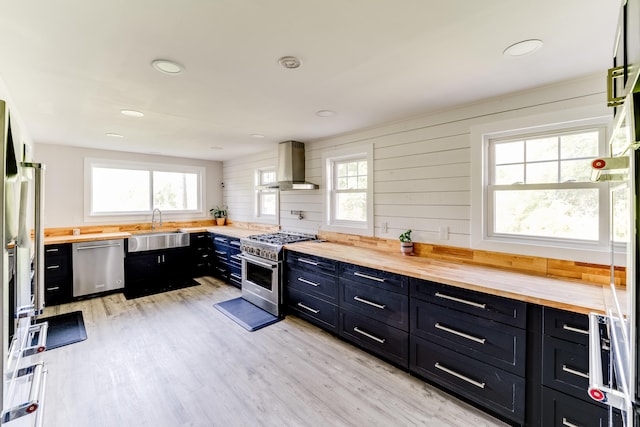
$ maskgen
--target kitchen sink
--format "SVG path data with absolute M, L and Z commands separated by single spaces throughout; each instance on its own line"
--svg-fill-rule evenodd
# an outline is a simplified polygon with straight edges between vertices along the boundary
M 145 251 L 166 249 L 170 248 L 185 247 L 189 246 L 190 241 L 189 237 L 189 233 L 177 231 L 173 232 L 161 231 L 156 232 L 150 232 L 132 235 L 132 236 L 128 238 L 128 252 L 140 252 Z

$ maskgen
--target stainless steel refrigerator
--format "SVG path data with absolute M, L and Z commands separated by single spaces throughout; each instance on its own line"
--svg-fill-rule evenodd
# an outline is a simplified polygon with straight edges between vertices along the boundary
M 640 93 L 631 93 L 625 100 L 615 118 L 609 153 L 611 157 L 593 161 L 595 179 L 609 186 L 611 213 L 611 235 L 620 237 L 611 241 L 611 279 L 609 287 L 602 287 L 606 314 L 594 313 L 590 314 L 590 380 L 589 395 L 595 400 L 609 405 L 610 410 L 609 425 L 621 425 L 640 427 L 639 396 L 640 384 L 638 355 L 640 307 L 639 301 L 640 293 L 638 288 L 640 257 Z M 622 287 L 616 283 L 614 276 L 615 261 L 622 254 L 626 254 L 626 286 Z M 603 354 L 610 358 L 602 363 Z M 611 350 L 602 353 L 601 349 Z
M 2 350 L 1 376 L 0 387 L 2 393 L 1 424 L 10 427 L 34 426 L 43 425 L 43 405 L 47 371 L 40 360 L 40 353 L 46 349 L 47 323 L 36 323 L 37 316 L 41 314 L 44 306 L 43 231 L 42 217 L 43 199 L 43 166 L 29 161 L 29 145 L 24 143 L 26 137 L 12 119 L 7 103 L 0 99 L 0 166 L 2 170 L 3 182 L 0 188 L 0 226 L 2 242 L 2 255 L 0 259 L 0 268 L 2 284 L 0 299 L 0 343 Z

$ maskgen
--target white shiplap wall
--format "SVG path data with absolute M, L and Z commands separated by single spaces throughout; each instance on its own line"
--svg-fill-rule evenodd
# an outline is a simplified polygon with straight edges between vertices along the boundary
M 375 237 L 395 238 L 407 228 L 412 228 L 414 241 L 462 247 L 471 247 L 472 185 L 472 162 L 479 160 L 472 158 L 472 146 L 481 142 L 471 140 L 472 128 L 494 122 L 531 117 L 573 109 L 585 109 L 585 114 L 612 115 L 605 105 L 605 73 L 514 94 L 408 119 L 319 141 L 306 142 L 306 179 L 321 185 L 320 190 L 282 192 L 280 202 L 280 222 L 283 229 L 310 232 L 316 232 L 322 228 L 324 193 L 322 166 L 323 154 L 363 144 L 374 144 L 374 195 Z M 224 163 L 225 201 L 229 206 L 231 219 L 241 221 L 253 221 L 253 172 L 256 168 L 276 164 L 276 149 L 257 155 Z M 306 218 L 299 220 L 290 214 L 290 210 L 303 210 Z M 448 230 L 446 238 L 441 240 L 441 230 Z

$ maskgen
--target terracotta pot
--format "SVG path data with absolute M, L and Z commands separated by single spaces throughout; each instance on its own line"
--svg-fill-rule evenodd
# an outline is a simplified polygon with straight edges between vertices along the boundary
M 400 242 L 400 248 L 402 255 L 412 255 L 413 253 L 413 242 Z
M 217 225 L 221 226 L 225 224 L 226 218 L 222 217 L 224 218 L 216 218 L 216 221 Z

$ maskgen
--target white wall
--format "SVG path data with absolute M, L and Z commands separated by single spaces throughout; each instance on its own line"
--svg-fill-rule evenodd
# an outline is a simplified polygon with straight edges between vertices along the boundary
M 87 223 L 84 219 L 84 157 L 158 163 L 198 166 L 205 168 L 205 197 L 203 203 L 206 212 L 201 216 L 188 219 L 211 219 L 207 211 L 214 206 L 222 202 L 222 163 L 218 162 L 132 153 L 36 143 L 34 157 L 36 162 L 44 163 L 46 167 L 45 192 L 45 227 L 62 227 L 116 223 L 123 221 L 102 221 Z M 165 215 L 163 219 L 168 220 L 173 218 Z
M 488 100 L 319 141 L 306 142 L 306 179 L 321 185 L 320 190 L 287 192 L 281 192 L 280 216 L 282 229 L 317 233 L 322 227 L 323 205 L 322 153 L 366 143 L 374 144 L 374 209 L 375 237 L 395 238 L 407 228 L 412 228 L 414 241 L 469 248 L 472 243 L 472 165 L 481 159 L 472 158 L 472 147 L 482 141 L 472 139 L 472 129 L 488 124 L 521 118 L 523 123 L 530 117 L 559 114 L 567 110 L 584 111 L 584 115 L 611 116 L 612 112 L 606 107 L 605 74 L 573 80 Z M 256 167 L 276 164 L 276 150 L 249 157 L 224 162 L 223 169 L 225 203 L 229 205 L 230 219 L 244 221 L 251 220 L 253 201 L 253 172 Z M 305 211 L 305 219 L 300 220 L 290 214 L 291 209 Z M 439 231 L 444 228 L 448 229 L 448 239 L 441 239 Z M 551 256 L 543 251 L 541 256 Z

